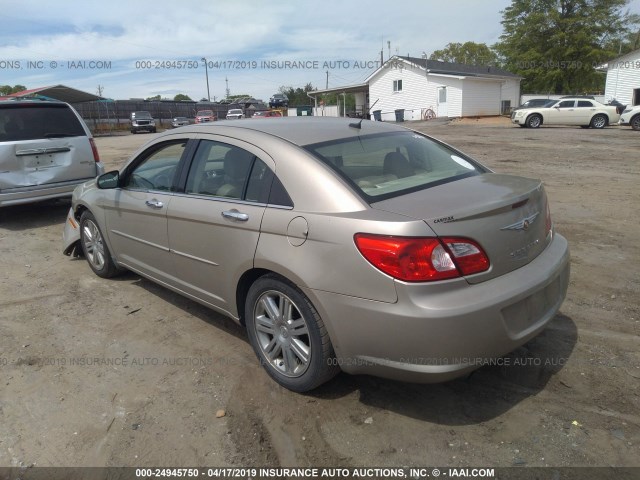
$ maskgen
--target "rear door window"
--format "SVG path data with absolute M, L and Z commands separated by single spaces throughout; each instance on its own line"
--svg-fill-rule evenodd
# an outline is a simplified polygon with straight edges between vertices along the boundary
M 74 112 L 66 105 L 25 104 L 0 108 L 0 141 L 18 141 L 48 138 L 56 138 L 86 136 L 86 132 Z

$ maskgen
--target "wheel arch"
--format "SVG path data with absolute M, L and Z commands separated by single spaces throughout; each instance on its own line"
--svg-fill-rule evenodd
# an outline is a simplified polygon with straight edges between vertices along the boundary
M 605 126 L 609 126 L 610 124 L 610 119 L 607 113 L 603 112 L 598 112 L 591 117 L 589 124 L 591 126 L 593 122 L 594 119 L 599 116 L 603 116 L 605 119 Z
M 270 275 L 275 277 L 297 289 L 300 290 L 298 286 L 284 275 L 269 269 L 256 267 L 246 271 L 242 274 L 237 283 L 236 292 L 236 306 L 238 314 L 238 318 L 241 325 L 246 326 L 246 320 L 244 317 L 244 308 L 248 293 L 252 285 L 260 278 L 267 275 Z
M 544 117 L 541 113 L 537 112 L 533 112 L 529 114 L 528 114 L 526 118 L 525 119 L 525 125 L 529 126 L 528 125 L 528 122 L 530 118 L 534 116 L 538 116 L 540 119 L 540 125 L 543 125 L 544 123 Z

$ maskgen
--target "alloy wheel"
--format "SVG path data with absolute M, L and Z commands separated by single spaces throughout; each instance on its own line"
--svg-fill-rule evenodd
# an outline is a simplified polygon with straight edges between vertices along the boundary
M 308 368 L 311 358 L 311 343 L 307 321 L 296 304 L 287 296 L 281 292 L 270 290 L 265 292 L 259 297 L 254 309 L 254 327 L 259 346 L 266 360 L 280 373 L 288 377 L 298 377 L 304 374 Z

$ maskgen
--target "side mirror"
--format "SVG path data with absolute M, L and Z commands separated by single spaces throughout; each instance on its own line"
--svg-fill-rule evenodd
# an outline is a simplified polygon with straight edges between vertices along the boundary
M 97 187 L 100 189 L 113 189 L 118 187 L 119 183 L 119 171 L 114 171 L 108 172 L 98 177 L 97 182 Z
M 561 107 L 558 105 L 554 105 L 554 107 L 552 108 L 558 109 Z

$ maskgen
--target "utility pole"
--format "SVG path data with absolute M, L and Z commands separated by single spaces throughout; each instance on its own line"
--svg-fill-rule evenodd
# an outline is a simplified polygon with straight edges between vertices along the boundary
M 228 79 L 229 78 L 225 77 L 226 87 L 226 98 L 229 98 L 230 92 L 228 84 Z
M 207 87 L 207 98 L 209 102 L 211 101 L 210 98 L 209 81 L 208 74 L 208 62 L 206 58 L 204 57 L 200 60 L 203 61 L 205 66 L 206 81 Z
M 326 74 L 326 89 L 328 89 L 328 82 L 329 76 L 329 72 L 327 69 Z
M 391 56 L 391 52 L 390 41 L 387 41 L 388 49 L 388 57 L 390 60 Z
M 101 97 L 102 97 L 102 95 L 104 87 L 100 85 L 98 85 L 97 90 L 97 95 Z

